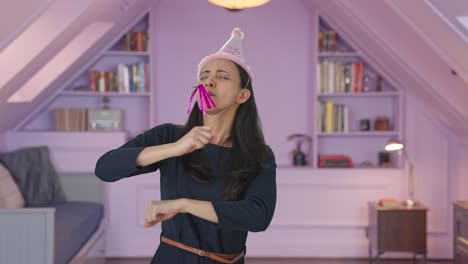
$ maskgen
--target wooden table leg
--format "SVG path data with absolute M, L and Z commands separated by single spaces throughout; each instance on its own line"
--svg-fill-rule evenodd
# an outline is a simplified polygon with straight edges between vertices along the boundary
M 376 264 L 380 264 L 380 256 L 385 252 L 378 252 L 376 258 Z

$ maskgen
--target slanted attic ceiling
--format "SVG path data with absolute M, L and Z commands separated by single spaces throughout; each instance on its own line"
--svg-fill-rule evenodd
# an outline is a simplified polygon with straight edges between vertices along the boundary
M 463 0 L 424 0 L 420 1 L 390 0 L 377 1 L 373 0 L 350 1 L 346 0 L 296 0 L 302 2 L 313 12 L 317 10 L 339 31 L 344 33 L 353 46 L 359 47 L 369 61 L 378 66 L 399 88 L 416 95 L 429 105 L 435 116 L 452 129 L 461 133 L 468 133 L 468 104 L 463 103 L 468 97 L 468 84 L 462 80 L 467 79 L 468 65 L 468 53 L 467 44 L 459 34 L 453 29 L 455 21 L 452 16 L 458 11 L 465 15 L 468 11 L 468 2 Z M 65 30 L 34 58 L 29 58 L 29 63 L 13 74 L 13 78 L 0 87 L 0 131 L 12 130 L 36 108 L 44 106 L 48 99 L 53 96 L 74 71 L 80 69 L 100 51 L 131 21 L 151 6 L 159 3 L 155 0 L 86 0 L 78 1 L 56 0 L 45 1 L 24 0 L 20 1 L 9 1 L 3 9 L 12 11 L 1 17 L 0 30 L 1 41 L 4 46 L 0 47 L 2 53 L 32 25 L 36 19 L 54 5 L 67 4 L 68 6 L 89 1 L 88 5 Z M 95 45 L 81 55 L 62 75 L 57 78 L 35 99 L 29 103 L 10 104 L 6 103 L 8 98 L 38 71 L 81 30 L 91 22 L 114 22 L 114 27 L 100 38 Z M 4 72 L 14 59 L 2 57 L 0 52 L 0 71 Z M 38 37 L 46 36 L 43 32 L 37 32 Z M 452 75 L 452 68 L 460 75 Z

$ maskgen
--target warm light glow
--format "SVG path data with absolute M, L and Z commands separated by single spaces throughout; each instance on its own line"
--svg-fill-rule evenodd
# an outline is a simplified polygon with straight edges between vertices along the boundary
M 385 148 L 386 151 L 394 151 L 401 150 L 405 147 L 404 146 L 400 141 L 393 139 L 394 140 L 390 140 L 386 145 Z
M 270 1 L 271 0 L 207 0 L 210 2 L 216 5 L 229 9 L 233 10 L 237 10 L 256 7 L 263 5 Z

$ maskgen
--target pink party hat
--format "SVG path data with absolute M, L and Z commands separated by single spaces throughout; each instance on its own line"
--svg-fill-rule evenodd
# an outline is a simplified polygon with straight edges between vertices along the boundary
M 243 68 L 248 74 L 250 79 L 250 84 L 251 82 L 253 86 L 253 74 L 249 66 L 245 62 L 243 54 L 242 45 L 242 41 L 244 34 L 240 28 L 235 28 L 232 32 L 230 38 L 224 45 L 220 50 L 203 58 L 198 66 L 197 75 L 197 79 L 199 79 L 200 73 L 204 66 L 210 61 L 216 59 L 225 59 L 230 60 L 234 62 Z

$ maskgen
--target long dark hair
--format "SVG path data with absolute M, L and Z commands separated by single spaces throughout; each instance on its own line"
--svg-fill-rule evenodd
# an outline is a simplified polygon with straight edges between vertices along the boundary
M 238 200 L 242 197 L 246 187 L 249 183 L 257 174 L 264 160 L 266 151 L 264 136 L 262 130 L 251 82 L 247 73 L 242 67 L 235 63 L 241 78 L 241 87 L 244 87 L 250 91 L 251 95 L 247 101 L 239 105 L 233 121 L 231 133 L 232 147 L 229 156 L 224 165 L 224 183 L 223 200 Z M 199 182 L 207 183 L 214 180 L 214 176 L 211 172 L 208 165 L 208 161 L 203 151 L 200 149 L 187 154 L 182 157 L 182 161 L 184 168 L 193 178 Z M 182 137 L 190 131 L 194 126 L 203 126 L 203 117 L 197 103 L 195 104 L 185 125 L 182 127 L 180 137 Z

